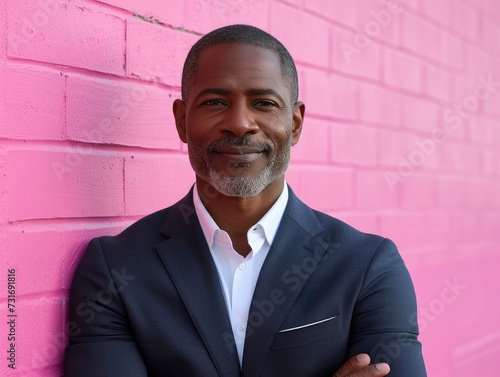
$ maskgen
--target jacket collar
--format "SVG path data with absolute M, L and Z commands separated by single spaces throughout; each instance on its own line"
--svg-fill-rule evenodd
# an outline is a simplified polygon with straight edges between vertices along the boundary
M 168 210 L 160 232 L 169 238 L 156 246 L 157 252 L 171 277 L 218 371 L 221 376 L 240 377 L 240 367 L 231 327 L 217 271 L 205 240 L 194 209 L 191 189 L 189 193 L 175 205 Z
M 250 307 L 243 361 L 242 372 L 243 376 L 257 376 L 261 374 L 263 368 L 274 339 L 290 309 L 323 256 L 329 244 L 317 236 L 324 229 L 315 212 L 299 200 L 290 189 L 289 201 L 275 239 L 260 273 Z M 297 267 L 301 269 L 301 275 L 293 275 Z
M 221 376 L 260 375 L 274 338 L 290 308 L 319 262 L 329 245 L 316 236 L 323 229 L 314 211 L 300 201 L 289 187 L 289 200 L 275 238 L 258 279 L 251 305 L 241 372 L 231 327 L 217 271 L 196 215 L 192 199 L 192 190 L 180 201 L 169 209 L 160 232 L 169 238 L 156 246 L 159 255 L 169 273 L 207 348 Z M 291 285 L 287 277 L 295 266 L 302 266 L 306 262 L 307 266 L 298 283 Z M 262 303 L 274 298 L 277 303 L 269 313 L 262 313 Z

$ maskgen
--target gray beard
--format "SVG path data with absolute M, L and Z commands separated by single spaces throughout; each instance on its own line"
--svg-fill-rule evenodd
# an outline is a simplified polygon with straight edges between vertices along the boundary
M 218 172 L 210 162 L 207 152 L 196 148 L 189 148 L 189 156 L 191 164 L 196 174 L 215 188 L 216 190 L 224 195 L 232 197 L 248 197 L 255 196 L 265 189 L 268 185 L 284 175 L 288 167 L 291 154 L 291 138 L 288 144 L 282 149 L 271 156 L 266 167 L 259 173 L 257 177 L 233 177 L 226 173 Z
M 256 178 L 242 177 L 232 177 L 224 175 L 214 170 L 210 170 L 208 179 L 203 178 L 208 182 L 218 191 L 226 196 L 237 197 L 248 197 L 255 196 L 263 190 L 272 182 L 283 175 L 285 173 L 279 175 L 273 174 L 267 166 Z

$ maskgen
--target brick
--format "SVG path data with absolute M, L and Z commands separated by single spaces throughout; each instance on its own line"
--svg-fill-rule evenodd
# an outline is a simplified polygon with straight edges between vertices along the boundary
M 481 75 L 486 75 L 491 72 L 492 66 L 495 66 L 491 58 L 490 54 L 481 49 L 472 47 L 469 46 L 466 50 L 466 54 L 467 70 L 470 76 L 473 77 Z
M 464 78 L 458 77 L 456 79 L 455 92 L 451 99 L 454 100 L 453 105 L 459 105 L 463 103 L 464 99 L 471 95 L 474 95 L 474 89 L 478 86 L 478 81 L 476 77 L 468 77 Z M 450 109 L 452 107 L 450 103 Z
M 500 35 L 500 28 L 497 23 L 493 22 L 493 21 L 486 18 L 481 18 L 480 22 L 481 28 L 480 32 L 481 37 L 479 38 L 480 42 L 485 46 L 487 51 L 492 51 L 492 55 L 496 56 L 500 56 L 500 47 L 496 40 L 495 36 Z
M 406 48 L 418 54 L 434 60 L 437 60 L 440 55 L 443 42 L 441 41 L 442 31 L 430 23 L 407 12 L 400 16 L 403 24 L 402 45 Z
M 184 15 L 186 6 L 188 1 L 167 2 L 151 1 L 139 2 L 132 0 L 98 0 L 99 2 L 108 4 L 129 11 L 138 17 L 141 17 L 152 22 L 158 22 L 176 26 L 183 26 Z
M 333 163 L 337 163 L 364 166 L 375 166 L 377 162 L 378 142 L 378 131 L 374 128 L 362 126 L 354 124 L 348 124 L 336 123 L 332 125 L 330 143 L 330 158 Z
M 435 198 L 437 185 L 435 176 L 425 174 L 420 174 L 416 173 L 405 181 L 401 186 L 401 198 L 402 208 L 426 210 L 427 209 L 434 209 L 437 199 Z
M 392 86 L 419 93 L 422 92 L 423 83 L 422 70 L 422 66 L 420 62 L 409 56 L 385 48 L 384 53 L 384 82 Z
M 356 22 L 356 17 L 357 9 L 354 2 L 351 0 L 334 0 L 326 1 L 308 0 L 304 0 L 304 5 L 306 9 L 314 12 L 322 16 L 340 23 L 350 26 L 354 25 Z
M 465 58 L 463 50 L 463 42 L 459 39 L 452 35 L 444 31 L 440 34 L 442 41 L 440 60 L 444 64 L 457 70 L 464 70 L 464 62 Z
M 453 237 L 453 234 L 448 227 L 449 221 L 449 217 L 448 213 L 441 211 L 436 211 L 433 205 L 424 209 L 426 211 L 425 215 L 422 219 L 422 222 L 424 230 L 421 234 L 425 234 L 422 241 L 426 248 L 432 248 L 446 246 L 449 244 L 449 240 Z
M 452 177 L 442 176 L 437 178 L 437 203 L 439 207 L 449 209 L 454 209 L 461 208 L 466 201 L 467 195 L 467 182 L 465 178 L 459 177 Z
M 499 126 L 494 122 L 487 119 L 478 117 L 476 116 L 472 116 L 469 123 L 467 125 L 467 130 L 471 141 L 476 145 L 482 145 L 489 144 L 493 141 L 495 132 L 494 128 Z
M 51 227 L 23 225 L 21 224 L 14 229 L 8 229 L 5 233 L 5 239 L 2 243 L 5 250 L 5 264 L 14 268 L 21 268 L 20 272 L 23 277 L 18 282 L 18 291 L 25 295 L 59 291 L 63 289 L 69 289 L 74 271 L 90 239 L 107 234 L 117 234 L 125 226 L 119 227 L 106 224 L 100 226 L 95 223 L 90 227 L 84 224 L 74 225 L 85 229 L 72 230 L 70 224 L 62 221 Z M 36 276 L 36 279 L 23 278 L 27 276 Z M 33 245 L 38 245 L 35 251 Z M 52 229 L 57 227 L 57 231 Z M 44 266 L 43 270 L 39 266 Z
M 375 234 L 379 234 L 378 220 L 376 214 L 364 212 L 365 213 L 347 211 L 349 212 L 341 211 L 343 212 L 335 211 L 330 214 L 330 215 L 339 219 L 343 221 L 357 229 L 364 232 Z
M 6 68 L 5 90 L 8 94 L 5 99 L 6 137 L 20 139 L 53 140 L 59 140 L 63 137 L 64 119 L 64 77 L 59 72 L 40 69 L 35 66 L 28 65 L 10 64 Z
M 296 62 L 302 62 L 324 67 L 328 67 L 329 51 L 329 27 L 328 23 L 310 14 L 305 13 L 281 3 L 273 2 L 271 5 L 271 24 L 270 33 L 283 43 L 287 48 Z
M 33 232 L 26 226 L 26 230 L 16 231 L 9 231 L 6 235 L 7 240 L 3 245 L 5 253 L 5 261 L 6 265 L 18 269 L 18 275 L 17 290 L 25 295 L 47 291 L 56 291 L 62 289 L 62 276 L 64 267 L 62 263 L 63 256 L 67 251 L 63 246 L 63 233 L 55 231 L 47 231 Z M 27 277 L 37 277 L 35 280 Z
M 403 127 L 419 131 L 423 131 L 430 134 L 435 129 L 441 126 L 441 112 L 438 106 L 433 103 L 427 101 L 411 98 L 409 98 L 403 102 Z
M 8 24 L 9 36 L 8 53 L 9 57 L 23 58 L 51 63 L 83 68 L 96 71 L 123 75 L 125 59 L 125 26 L 124 21 L 114 16 L 68 1 L 34 2 L 8 0 Z M 45 8 L 40 4 L 50 4 L 52 8 Z
M 401 164 L 402 160 L 406 160 L 408 162 L 418 171 L 419 167 L 424 166 L 432 155 L 428 156 L 419 151 L 423 150 L 416 143 L 422 139 L 413 135 L 393 132 L 381 131 L 380 148 L 380 156 L 379 154 L 380 163 L 384 166 L 391 166 L 396 167 Z
M 6 59 L 7 43 L 8 40 L 7 35 L 7 19 L 6 21 L 7 13 L 7 3 L 7 1 L 0 2 L 0 61 Z M 0 66 L 2 65 L 4 64 L 0 64 Z
M 455 1 L 452 8 L 452 16 L 454 29 L 456 33 L 466 39 L 474 41 L 478 40 L 478 22 L 477 15 L 474 10 L 469 7 L 461 2 Z
M 61 220 L 55 224 L 47 225 L 31 225 L 23 223 L 7 227 L 0 240 L 6 256 L 3 260 L 5 267 L 18 269 L 22 276 L 17 283 L 18 289 L 23 295 L 42 294 L 49 292 L 55 292 L 65 289 L 69 289 L 74 272 L 78 263 L 90 240 L 96 236 L 116 234 L 123 230 L 126 225 L 100 224 L 94 219 L 93 224 L 72 224 Z M 28 279 L 27 276 L 36 277 L 36 279 Z
M 497 88 L 494 93 L 485 101 L 481 104 L 480 103 L 480 108 L 482 105 L 484 109 L 484 113 L 492 115 L 492 117 L 496 119 L 500 119 L 500 92 Z M 496 74 L 492 76 L 495 81 L 498 82 L 497 76 L 499 79 L 500 77 L 500 73 L 496 73 Z M 487 79 L 488 76 L 482 76 Z
M 410 177 L 417 172 L 430 167 L 438 167 L 441 163 L 440 153 L 438 153 L 442 148 L 442 144 L 436 144 L 428 137 L 423 137 L 412 135 L 385 131 L 381 133 L 380 146 L 380 152 L 379 156 L 380 162 L 383 166 L 393 166 L 395 174 L 397 172 L 403 181 Z
M 175 150 L 179 150 L 180 142 L 176 131 L 174 119 L 171 111 L 173 100 L 180 96 L 177 92 L 152 86 L 148 84 L 139 82 L 133 83 L 95 78 L 79 77 L 68 77 L 67 86 L 67 114 L 66 139 L 96 143 L 115 144 Z
M 305 85 L 306 81 L 305 75 L 306 76 L 305 70 L 300 66 L 297 66 L 298 79 L 299 85 L 299 100 L 302 100 L 307 97 L 306 89 Z
M 402 123 L 402 108 L 403 104 L 401 95 L 374 85 L 362 85 L 359 89 L 360 104 L 359 105 L 360 112 L 358 117 L 363 121 L 395 127 L 400 127 Z
M 417 11 L 421 10 L 422 6 L 422 4 L 421 4 L 423 0 L 400 0 L 399 2 L 403 5 L 403 9 L 405 10 L 410 9 L 417 10 Z
M 447 164 L 446 154 L 448 153 L 447 145 L 457 141 L 446 135 L 444 139 L 437 139 L 432 133 L 422 137 L 416 138 L 423 147 L 417 148 L 425 151 L 431 149 L 432 153 L 427 153 L 425 161 L 425 168 L 431 169 L 435 169 L 435 174 L 445 171 L 453 171 Z M 426 146 L 431 145 L 430 148 Z M 441 128 L 439 131 L 442 132 Z
M 437 22 L 447 26 L 452 26 L 452 14 L 454 3 L 450 0 L 422 0 L 422 9 L 423 13 Z
M 426 211 L 401 211 L 381 214 L 380 219 L 381 234 L 393 240 L 401 252 L 412 252 L 429 249 L 434 250 L 441 245 L 445 247 L 451 236 L 451 232 L 448 225 L 449 221 L 447 213 L 443 212 L 437 212 L 429 209 L 434 212 Z
M 296 193 L 298 193 L 303 201 L 312 207 L 321 211 L 326 212 L 339 209 L 347 209 L 352 208 L 354 199 L 353 194 L 353 175 L 351 169 L 346 169 L 317 166 L 307 166 L 293 165 L 288 170 L 286 174 L 286 179 Z
M 388 212 L 380 215 L 380 234 L 393 240 L 400 250 L 412 250 L 424 246 L 428 238 L 423 236 L 429 229 L 421 212 Z
M 133 157 L 127 158 L 125 162 L 125 193 L 126 215 L 144 215 L 156 211 L 173 204 L 185 196 L 195 181 L 195 175 L 190 165 L 187 155 L 169 155 L 147 156 L 134 153 Z
M 485 174 L 494 176 L 494 175 L 498 176 L 500 173 L 500 154 L 497 150 L 493 149 L 483 150 L 483 170 L 482 170 Z
M 144 80 L 153 81 L 157 81 L 172 86 L 180 87 L 183 63 L 191 46 L 199 39 L 199 37 L 181 30 L 175 30 L 157 24 L 153 24 L 140 20 L 134 19 L 127 22 L 127 76 L 140 78 Z
M 500 213 L 494 213 L 482 212 L 480 215 L 481 226 L 484 230 L 485 236 L 489 238 L 495 242 L 498 242 L 498 224 L 500 224 Z M 497 193 L 500 188 L 500 187 L 497 187 Z
M 2 228 L 2 224 L 7 223 L 7 196 L 6 194 L 7 178 L 5 173 L 1 173 L 0 176 L 0 194 L 1 192 L 0 199 L 0 234 L 5 233 Z M 6 153 L 4 147 L 0 144 L 0 172 L 6 172 Z M 0 242 L 2 242 L 2 237 L 0 237 Z
M 474 147 L 466 147 L 466 146 L 449 143 L 442 145 L 444 152 L 444 163 L 447 168 L 455 171 L 462 172 L 469 172 L 471 173 L 476 172 L 481 169 L 480 162 L 480 154 L 478 149 Z
M 7 114 L 6 104 L 7 98 L 11 94 L 6 92 L 7 85 L 7 81 L 6 66 L 0 57 L 0 137 L 6 137 L 8 133 L 7 128 L 6 112 Z M 1 23 L 1 18 L 0 21 Z
M 47 297 L 37 298 L 26 298 L 20 301 L 16 304 L 16 308 L 20 314 L 16 319 L 18 331 L 16 335 L 16 341 L 18 348 L 16 355 L 16 371 L 25 375 L 36 375 L 33 370 L 55 366 L 62 363 L 67 338 L 64 331 L 63 314 L 63 298 L 54 294 Z M 24 278 L 29 279 L 28 275 Z
M 281 0 L 281 1 L 297 7 L 300 7 L 302 4 L 303 0 Z
M 270 0 L 257 0 L 250 2 L 242 0 L 229 1 L 221 0 L 187 0 L 185 6 L 183 18 L 183 25 L 186 29 L 195 31 L 204 34 L 214 29 L 230 24 L 250 24 L 263 29 L 267 31 L 269 15 L 269 4 Z
M 320 71 L 308 69 L 305 74 L 305 87 L 307 94 L 305 101 L 309 113 L 335 118 L 346 119 L 356 119 L 358 102 L 357 86 L 355 81 L 344 78 L 340 76 L 333 75 Z
M 498 196 L 498 191 L 496 191 L 498 184 L 478 179 L 468 179 L 468 185 L 467 200 L 466 202 L 470 208 L 478 210 L 486 210 L 491 208 L 492 204 L 496 202 L 495 198 Z
M 388 185 L 383 171 L 377 170 L 357 170 L 355 174 L 356 188 L 356 198 L 355 207 L 363 212 L 367 209 L 382 209 L 386 210 L 398 208 L 399 198 L 399 185 L 397 190 L 391 190 L 390 186 Z
M 424 85 L 423 83 L 423 92 L 428 95 L 441 100 L 449 101 L 453 96 L 456 90 L 454 77 L 446 71 L 427 64 L 423 66 Z
M 356 33 L 346 31 L 336 27 L 332 27 L 331 50 L 331 68 L 345 73 L 359 76 L 374 80 L 380 80 L 381 55 L 380 46 L 374 42 L 360 47 L 356 42 Z
M 445 108 L 441 108 L 442 126 L 441 128 L 445 131 L 445 142 L 463 142 L 467 137 L 466 130 L 472 127 L 474 122 L 475 122 L 474 118 L 469 118 L 468 114 L 466 118 L 453 111 L 453 107 L 447 107 Z
M 357 30 L 370 39 L 384 41 L 395 45 L 399 44 L 400 38 L 400 28 L 401 16 L 404 11 L 404 1 L 359 0 L 358 2 L 357 21 Z
M 475 173 L 481 170 L 482 165 L 481 156 L 481 150 L 475 146 L 469 146 L 467 147 L 462 147 L 459 155 L 460 157 L 458 169 L 464 172 L 471 173 Z
M 500 142 L 500 121 L 496 120 L 492 120 L 488 122 L 488 126 L 487 126 L 489 129 L 490 139 L 488 142 L 490 145 L 495 146 L 499 144 Z
M 117 157 L 93 155 L 91 151 L 73 147 L 64 152 L 55 152 L 40 150 L 12 150 L 7 152 L 7 194 L 9 198 L 7 209 L 9 220 L 14 220 L 86 217 L 93 216 L 119 216 L 123 214 L 123 186 L 122 159 Z
M 292 161 L 323 162 L 328 161 L 329 133 L 330 126 L 328 122 L 313 118 L 307 117 L 307 110 L 306 113 L 306 117 L 303 126 L 302 134 L 298 143 L 292 147 Z

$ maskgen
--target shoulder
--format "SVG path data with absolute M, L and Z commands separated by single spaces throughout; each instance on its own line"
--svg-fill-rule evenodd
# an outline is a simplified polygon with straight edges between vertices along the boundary
M 137 244 L 143 244 L 148 241 L 153 242 L 160 237 L 160 231 L 167 215 L 173 206 L 155 212 L 140 219 L 135 222 L 118 234 L 113 236 L 102 236 L 97 239 L 102 245 L 106 245 L 108 247 L 115 245 L 116 246 L 131 246 Z
M 374 251 L 381 246 L 386 246 L 391 247 L 395 245 L 389 240 L 381 236 L 360 231 L 354 227 L 341 220 L 330 215 L 311 208 L 296 197 L 294 193 L 290 190 L 289 202 L 285 214 L 292 218 L 296 223 L 313 237 L 321 240 L 337 247 L 351 250 L 351 252 L 372 250 Z
M 143 254 L 148 250 L 153 250 L 157 244 L 164 241 L 168 238 L 168 234 L 177 228 L 181 227 L 190 221 L 191 212 L 187 208 L 192 207 L 191 191 L 182 199 L 173 205 L 148 215 L 138 220 L 116 235 L 112 236 L 101 236 L 91 241 L 91 243 L 97 243 L 105 254 L 109 254 L 120 253 L 122 256 L 128 253 L 139 253 Z
M 391 271 L 405 274 L 406 269 L 403 261 L 395 244 L 389 239 L 382 236 L 361 231 L 343 221 L 328 214 L 312 209 L 301 201 L 292 193 L 285 214 L 289 217 L 304 230 L 318 243 L 318 247 L 326 250 L 323 258 L 322 269 L 336 270 L 340 265 L 344 271 L 349 271 L 349 277 L 358 279 L 362 281 L 369 276 L 380 276 L 381 271 Z
M 377 248 L 382 245 L 394 244 L 390 240 L 380 235 L 364 232 L 339 219 L 324 213 L 314 210 L 312 210 L 318 220 L 323 226 L 323 233 L 328 234 L 330 239 L 334 239 L 338 242 L 346 245 L 355 246 L 358 248 L 363 248 L 368 247 L 373 248 Z

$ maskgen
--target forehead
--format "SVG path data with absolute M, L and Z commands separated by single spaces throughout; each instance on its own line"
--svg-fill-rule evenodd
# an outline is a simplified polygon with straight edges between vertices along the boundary
M 288 88 L 282 73 L 280 56 L 275 51 L 262 47 L 244 44 L 228 43 L 208 47 L 201 52 L 199 56 L 197 69 L 193 82 L 192 89 L 214 85 L 214 84 L 233 83 L 273 87 L 273 88 L 280 87 Z

